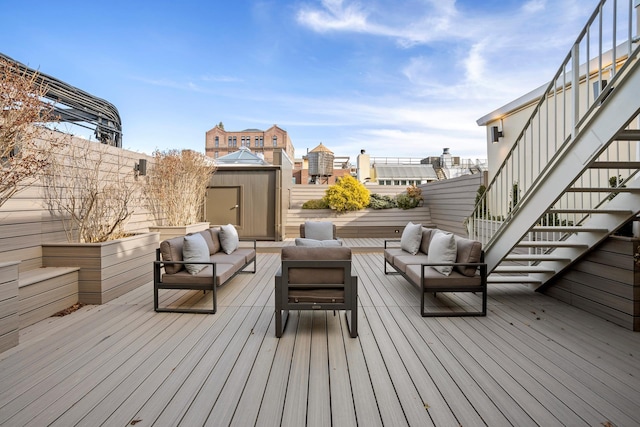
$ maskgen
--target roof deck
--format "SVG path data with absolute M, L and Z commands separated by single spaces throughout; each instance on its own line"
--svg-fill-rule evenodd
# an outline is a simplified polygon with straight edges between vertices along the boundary
M 482 318 L 422 318 L 419 314 L 419 291 L 397 275 L 384 275 L 381 253 L 362 248 L 354 253 L 354 265 L 359 278 L 359 338 L 349 338 L 343 313 L 308 312 L 292 313 L 283 338 L 274 338 L 273 277 L 280 264 L 277 250 L 259 253 L 257 274 L 240 275 L 218 290 L 219 310 L 216 315 L 154 313 L 152 283 L 102 306 L 85 306 L 67 317 L 51 318 L 20 331 L 20 345 L 0 354 L 0 425 L 109 425 L 241 425 L 335 425 L 344 426 L 409 425 L 414 426 L 443 425 L 637 425 L 640 418 L 640 335 L 521 286 L 494 286 L 489 289 L 489 316 Z M 211 295 L 193 291 L 163 291 L 163 303 L 210 304 Z M 449 303 L 468 304 L 474 296 L 449 294 Z

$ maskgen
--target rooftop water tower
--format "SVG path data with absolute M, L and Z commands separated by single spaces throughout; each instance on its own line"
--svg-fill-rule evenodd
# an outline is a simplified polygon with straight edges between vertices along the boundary
M 328 177 L 333 175 L 334 153 L 327 148 L 321 143 L 307 154 L 309 166 L 309 175 L 311 179 L 311 183 L 328 183 Z

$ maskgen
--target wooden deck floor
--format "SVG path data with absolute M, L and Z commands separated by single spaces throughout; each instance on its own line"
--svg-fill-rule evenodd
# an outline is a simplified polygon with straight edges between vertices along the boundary
M 359 338 L 348 338 L 344 316 L 320 312 L 293 312 L 283 338 L 274 338 L 273 277 L 279 263 L 278 253 L 259 253 L 258 273 L 239 276 L 219 290 L 219 312 L 214 315 L 154 313 L 151 283 L 103 306 L 87 306 L 68 316 L 48 319 L 21 331 L 19 346 L 0 354 L 0 425 L 113 426 L 137 425 L 336 426 L 409 425 L 413 426 L 588 425 L 634 426 L 640 424 L 640 335 L 522 287 L 493 287 L 489 294 L 489 315 L 485 318 L 422 318 L 419 314 L 419 292 L 400 277 L 383 275 L 381 253 L 356 252 L 353 259 L 359 279 Z M 161 295 L 165 303 L 203 303 L 201 293 L 166 291 Z M 463 304 L 473 302 L 454 295 L 450 301 Z

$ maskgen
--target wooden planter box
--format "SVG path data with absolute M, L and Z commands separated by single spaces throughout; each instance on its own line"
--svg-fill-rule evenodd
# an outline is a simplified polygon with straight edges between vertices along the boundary
M 194 233 L 208 229 L 210 226 L 210 222 L 200 222 L 192 224 L 183 226 L 150 226 L 149 229 L 150 232 L 156 232 L 160 233 L 159 241 L 161 241 L 169 239 L 175 237 L 184 236 L 190 233 Z
M 396 208 L 375 210 L 376 209 L 366 209 L 338 214 L 332 209 L 289 209 L 286 225 L 286 238 L 299 237 L 299 225 L 307 221 L 331 221 L 336 225 L 338 238 L 400 238 L 402 231 L 408 222 L 419 223 L 426 227 L 433 227 L 429 209 L 421 207 L 412 209 L 404 210 Z
M 640 245 L 640 239 L 616 236 L 608 238 L 594 250 L 572 266 L 570 270 L 560 275 L 544 293 L 590 312 L 626 328 L 636 331 L 640 331 L 640 264 L 633 258 Z
M 17 345 L 19 341 L 19 303 L 18 274 L 20 262 L 0 262 L 0 353 Z
M 65 243 L 43 244 L 43 265 L 51 267 L 79 267 L 79 286 L 78 301 L 87 304 L 103 304 L 153 280 L 153 270 L 152 266 L 155 259 L 155 251 L 159 244 L 159 232 L 141 234 L 121 239 L 100 243 Z

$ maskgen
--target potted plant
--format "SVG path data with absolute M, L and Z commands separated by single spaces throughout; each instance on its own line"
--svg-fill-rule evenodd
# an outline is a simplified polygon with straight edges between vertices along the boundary
M 143 189 L 149 209 L 157 225 L 149 229 L 153 231 L 159 231 L 161 240 L 203 230 L 209 228 L 209 222 L 202 222 L 203 214 L 203 208 L 208 184 L 217 167 L 214 160 L 202 154 L 192 150 L 181 150 L 174 149 L 163 151 L 156 150 L 153 155 L 153 162 L 147 174 Z
M 159 240 L 158 233 L 131 234 L 124 229 L 133 212 L 134 200 L 140 196 L 140 188 L 135 178 L 133 169 L 119 148 L 85 141 L 75 141 L 58 151 L 43 178 L 46 203 L 53 217 L 61 220 L 67 239 L 67 243 L 43 243 L 43 264 L 54 267 L 79 267 L 79 302 L 90 304 L 102 304 L 152 280 L 152 265 Z

